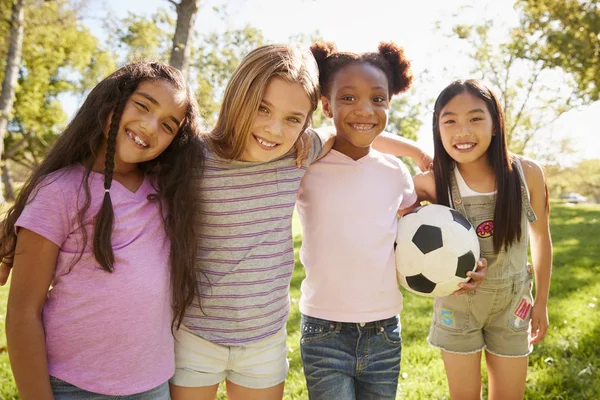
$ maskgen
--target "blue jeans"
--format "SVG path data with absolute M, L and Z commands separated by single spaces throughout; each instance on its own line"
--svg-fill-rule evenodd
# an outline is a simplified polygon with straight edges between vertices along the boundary
M 119 399 L 128 400 L 170 400 L 170 395 L 168 381 L 156 387 L 145 392 L 123 396 L 117 396 L 105 395 L 86 391 L 57 378 L 51 376 L 50 379 L 51 385 L 55 400 L 115 400 Z
M 385 399 L 394 400 L 396 396 L 401 357 L 401 342 L 399 317 L 395 316 L 388 319 L 361 324 L 329 321 L 303 315 L 301 315 L 301 338 L 300 349 L 310 400 L 353 400 L 381 400 Z

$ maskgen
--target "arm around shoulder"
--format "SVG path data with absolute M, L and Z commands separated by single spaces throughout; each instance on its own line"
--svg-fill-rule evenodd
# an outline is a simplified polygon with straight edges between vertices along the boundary
M 383 132 L 374 140 L 373 145 L 374 149 L 383 153 L 401 157 L 402 156 L 411 157 L 422 171 L 428 171 L 432 169 L 432 165 L 433 159 L 414 141 L 400 136 L 385 132 Z

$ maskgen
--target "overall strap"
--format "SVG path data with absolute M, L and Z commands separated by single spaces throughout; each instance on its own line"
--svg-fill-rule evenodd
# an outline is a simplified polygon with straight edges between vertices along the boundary
M 465 217 L 467 216 L 466 210 L 463 203 L 458 186 L 458 184 L 455 175 L 453 171 L 450 175 L 450 189 L 449 187 L 450 195 L 450 207 L 454 208 Z
M 529 224 L 537 220 L 537 217 L 531 205 L 526 181 L 522 167 L 520 158 L 515 158 L 514 166 L 515 164 L 519 175 L 521 191 L 522 203 L 523 210 L 525 211 Z

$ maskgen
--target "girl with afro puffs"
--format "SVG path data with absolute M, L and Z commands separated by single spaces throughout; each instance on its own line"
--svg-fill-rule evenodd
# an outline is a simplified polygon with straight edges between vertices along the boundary
M 394 247 L 397 230 L 397 211 L 414 205 L 417 198 L 411 175 L 401 160 L 372 149 L 372 143 L 386 128 L 391 97 L 408 89 L 413 79 L 411 68 L 402 48 L 391 42 L 380 44 L 378 51 L 360 54 L 337 52 L 334 43 L 317 42 L 310 48 L 318 63 L 323 109 L 327 117 L 333 118 L 336 134 L 333 149 L 307 171 L 301 183 L 297 205 L 303 229 L 303 243 L 299 256 L 307 273 L 301 287 L 301 355 L 310 399 L 395 399 L 401 358 L 401 327 L 399 317 L 403 302 L 396 278 Z M 461 292 L 477 286 L 484 273 L 474 273 L 475 280 L 467 284 Z

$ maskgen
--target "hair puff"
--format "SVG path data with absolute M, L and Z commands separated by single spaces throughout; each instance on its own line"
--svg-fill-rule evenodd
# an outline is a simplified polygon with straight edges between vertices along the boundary
M 389 83 L 392 90 L 392 94 L 397 94 L 406 91 L 411 85 L 414 77 L 411 68 L 411 64 L 404 54 L 404 49 L 393 42 L 380 42 L 378 47 L 379 53 L 390 65 L 393 71 L 396 71 L 393 81 Z
M 334 42 L 330 42 L 322 41 L 316 41 L 310 48 L 310 50 L 318 64 L 319 64 L 331 55 L 337 53 L 337 48 Z

